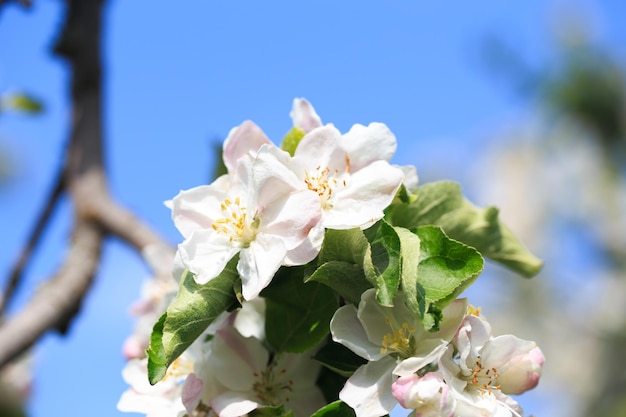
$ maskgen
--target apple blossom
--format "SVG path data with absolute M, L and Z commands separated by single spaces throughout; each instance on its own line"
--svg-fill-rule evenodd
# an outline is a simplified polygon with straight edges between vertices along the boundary
M 453 341 L 441 358 L 439 367 L 457 400 L 457 412 L 469 416 L 497 415 L 502 416 L 520 416 L 524 414 L 519 405 L 507 394 L 518 394 L 537 385 L 543 363 L 543 356 L 534 342 L 523 340 L 511 335 L 492 337 L 491 328 L 487 322 L 478 316 L 470 314 L 465 317 Z M 455 361 L 455 351 L 459 357 Z
M 196 366 L 195 378 L 202 380 L 201 385 L 194 378 L 184 391 L 193 391 L 189 403 L 191 407 L 198 404 L 203 404 L 222 417 L 235 417 L 244 415 L 259 407 L 284 405 L 287 409 L 291 409 L 296 417 L 307 417 L 325 404 L 322 393 L 315 384 L 320 365 L 311 359 L 310 354 L 278 354 L 270 359 L 270 354 L 261 341 L 253 337 L 243 337 L 235 328 L 227 324 L 235 321 L 231 319 L 216 334 L 211 343 L 211 354 L 204 357 L 202 362 Z
M 392 385 L 392 391 L 393 395 L 402 407 L 409 409 L 413 409 L 415 417 L 451 417 L 454 415 L 455 403 L 455 399 L 440 373 L 436 372 L 429 372 L 422 376 L 415 374 L 398 378 Z
M 182 262 L 195 276 L 196 281 L 201 284 L 208 282 L 219 274 L 231 258 L 239 253 L 237 269 L 242 279 L 242 290 L 245 300 L 253 299 L 271 280 L 274 274 L 284 262 L 288 251 L 297 247 L 307 238 L 309 232 L 319 221 L 321 215 L 317 195 L 309 190 L 298 190 L 279 174 L 285 170 L 281 165 L 269 165 L 263 155 L 273 149 L 273 145 L 262 145 L 255 157 L 248 155 L 239 159 L 236 173 L 233 177 L 231 187 L 227 190 L 211 185 L 198 187 L 179 193 L 172 201 L 172 216 L 177 227 L 185 237 L 185 241 L 179 245 L 178 250 Z
M 118 411 L 127 412 L 143 413 L 148 417 L 182 417 L 185 413 L 185 408 L 181 399 L 182 386 L 185 379 L 193 370 L 193 364 L 195 359 L 190 352 L 186 351 L 172 364 L 163 380 L 154 385 L 149 385 L 147 374 L 147 359 L 132 359 L 128 361 L 122 373 L 125 382 L 130 385 L 129 389 L 123 393 L 117 405 Z
M 447 347 L 466 311 L 466 299 L 455 300 L 443 310 L 443 319 L 437 332 L 431 333 L 424 329 L 418 317 L 410 311 L 404 302 L 402 293 L 397 294 L 393 307 L 382 306 L 375 299 L 375 289 L 368 289 L 363 294 L 357 310 L 352 304 L 338 309 L 331 321 L 331 332 L 334 341 L 342 344 L 370 362 L 360 367 L 350 378 L 339 395 L 341 399 L 355 409 L 357 417 L 374 417 L 386 414 L 396 404 L 390 388 L 395 376 L 409 376 L 425 366 L 437 360 Z M 368 400 L 364 402 L 366 395 Z

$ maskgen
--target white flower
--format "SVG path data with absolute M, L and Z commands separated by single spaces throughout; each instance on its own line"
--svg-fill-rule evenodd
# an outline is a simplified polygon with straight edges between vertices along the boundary
M 276 148 L 271 145 L 262 145 L 255 157 L 247 155 L 238 159 L 236 173 L 230 177 L 230 187 L 225 191 L 222 186 L 207 185 L 180 192 L 172 201 L 172 218 L 185 239 L 178 249 L 182 262 L 195 276 L 196 281 L 202 285 L 218 275 L 233 256 L 240 254 L 237 269 L 242 279 L 243 295 L 246 300 L 254 299 L 270 282 L 274 274 L 282 264 L 286 264 L 285 257 L 288 251 L 298 247 L 308 236 L 309 232 L 319 221 L 321 215 L 317 195 L 309 190 L 299 190 L 290 183 L 290 178 L 282 177 L 285 167 L 263 156 Z
M 322 393 L 315 384 L 320 365 L 305 354 L 280 354 L 271 359 L 269 353 L 258 339 L 251 337 L 246 339 L 231 326 L 225 326 L 217 332 L 212 342 L 211 354 L 205 357 L 205 361 L 197 368 L 196 377 L 202 380 L 202 394 L 200 400 L 221 417 L 236 417 L 244 415 L 259 407 L 284 405 L 287 410 L 291 409 L 296 417 L 307 417 L 325 404 Z M 192 388 L 198 392 L 197 386 Z
M 394 382 L 392 386 L 392 393 L 402 407 L 415 410 L 415 417 L 451 417 L 454 415 L 455 403 L 455 399 L 440 373 L 436 372 L 430 372 L 422 376 L 415 374 L 408 376 L 401 377 Z
M 344 345 L 360 356 L 371 361 L 358 369 L 349 379 L 340 394 L 340 398 L 354 409 L 358 417 L 374 417 L 386 414 L 392 409 L 396 402 L 391 391 L 394 376 L 409 376 L 439 358 L 453 336 L 466 311 L 466 299 L 455 300 L 444 309 L 439 331 L 432 333 L 425 330 L 416 316 L 406 307 L 401 293 L 395 298 L 394 307 L 383 307 L 375 300 L 375 289 L 369 289 L 363 293 L 357 310 L 353 305 L 346 305 L 337 310 L 331 321 L 331 331 L 333 340 Z
M 457 401 L 457 413 L 469 416 L 522 416 L 523 412 L 519 405 L 507 395 L 520 393 L 535 386 L 538 381 L 543 363 L 543 356 L 534 342 L 523 340 L 511 335 L 491 337 L 491 328 L 487 322 L 474 315 L 467 315 L 454 338 L 454 346 L 450 345 L 440 360 L 439 367 L 446 381 L 452 389 Z M 454 351 L 458 351 L 458 359 L 455 361 Z
M 383 123 L 372 123 L 368 126 L 354 125 L 350 131 L 343 136 L 333 125 L 326 125 L 314 129 L 304 136 L 297 147 L 290 167 L 304 186 L 318 194 L 323 212 L 322 223 L 324 227 L 334 229 L 367 228 L 383 217 L 383 211 L 391 202 L 401 184 L 404 177 L 402 170 L 392 166 L 387 162 L 394 154 L 396 147 L 395 137 Z
M 193 370 L 194 356 L 187 350 L 169 367 L 165 377 L 159 382 L 154 385 L 149 384 L 147 372 L 147 359 L 131 359 L 122 371 L 122 375 L 126 383 L 130 385 L 129 389 L 123 393 L 117 405 L 118 411 L 127 412 L 143 413 L 148 417 L 179 417 L 185 415 L 185 408 L 181 399 L 182 386 L 185 379 Z

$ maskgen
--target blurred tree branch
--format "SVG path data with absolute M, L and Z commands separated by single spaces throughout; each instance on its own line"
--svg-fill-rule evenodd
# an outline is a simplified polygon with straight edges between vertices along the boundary
M 66 18 L 54 51 L 68 61 L 72 72 L 71 83 L 72 114 L 70 138 L 61 172 L 50 193 L 31 235 L 14 268 L 4 295 L 3 305 L 7 304 L 19 282 L 44 229 L 49 225 L 52 213 L 62 194 L 67 194 L 73 204 L 74 222 L 65 258 L 57 271 L 36 293 L 25 307 L 14 316 L 3 320 L 0 324 L 0 368 L 32 345 L 48 330 L 54 329 L 64 333 L 80 309 L 83 298 L 91 286 L 99 264 L 103 240 L 109 235 L 117 236 L 138 251 L 152 244 L 167 246 L 166 242 L 148 226 L 113 199 L 108 192 L 103 155 L 102 108 L 102 71 L 100 43 L 104 0 L 66 0 Z

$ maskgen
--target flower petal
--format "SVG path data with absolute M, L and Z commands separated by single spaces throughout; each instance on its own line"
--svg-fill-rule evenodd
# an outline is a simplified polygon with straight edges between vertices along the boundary
M 397 145 L 395 136 L 385 124 L 375 122 L 369 124 L 367 127 L 360 124 L 353 125 L 349 132 L 343 135 L 341 143 L 342 148 L 346 151 L 350 159 L 352 172 L 359 170 L 368 165 L 378 160 L 390 161 L 396 151 Z
M 221 417 L 237 417 L 244 416 L 253 410 L 259 407 L 259 403 L 256 402 L 252 393 L 241 393 L 229 391 L 211 399 L 210 404 L 212 409 Z
M 287 252 L 282 239 L 274 236 L 259 233 L 254 240 L 250 243 L 249 247 L 241 250 L 237 270 L 241 276 L 242 284 L 242 294 L 245 300 L 251 300 L 258 296 L 261 291 L 270 283 L 274 275 L 281 265 Z
M 171 200 L 172 218 L 177 228 L 185 238 L 189 237 L 194 230 L 210 228 L 217 218 L 221 217 L 217 210 L 222 202 L 228 195 L 223 191 L 208 184 L 203 186 L 195 187 L 181 192 Z
M 384 216 L 383 210 L 391 203 L 404 178 L 404 174 L 401 170 L 390 165 L 385 161 L 379 160 L 354 173 L 349 179 L 346 187 L 338 189 L 332 199 L 333 208 L 324 212 L 324 223 L 327 228 L 338 229 L 346 229 L 355 227 L 366 228 L 373 224 Z
M 393 408 L 397 402 L 393 396 L 391 389 L 393 381 L 393 377 L 391 371 L 395 364 L 395 360 L 390 357 L 386 357 L 378 361 L 371 362 L 358 368 L 356 372 L 349 378 L 344 387 L 339 394 L 339 398 L 353 408 L 357 417 L 378 417 L 388 414 Z
M 294 98 L 292 109 L 290 115 L 294 126 L 299 128 L 307 133 L 322 125 L 322 123 L 320 118 L 311 104 L 305 98 Z
M 339 308 L 335 313 L 331 321 L 330 326 L 333 340 L 347 347 L 359 356 L 369 360 L 380 360 L 385 354 L 381 353 L 381 345 L 372 343 L 368 337 L 361 322 L 357 316 L 357 310 L 353 305 L 349 304 Z
M 257 125 L 251 121 L 245 121 L 239 126 L 231 129 L 223 145 L 223 157 L 224 163 L 229 172 L 234 172 L 238 160 L 243 156 L 247 154 L 251 151 L 256 152 L 262 145 L 272 143 Z
M 206 283 L 220 274 L 228 262 L 240 249 L 231 245 L 227 237 L 217 235 L 212 229 L 198 229 L 191 236 L 178 246 L 178 250 L 181 261 L 195 276 L 195 280 L 200 284 Z

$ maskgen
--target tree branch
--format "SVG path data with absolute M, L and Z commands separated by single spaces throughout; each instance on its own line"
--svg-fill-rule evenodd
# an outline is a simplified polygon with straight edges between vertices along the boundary
M 102 107 L 100 45 L 100 35 L 102 7 L 104 0 L 67 0 L 66 21 L 54 50 L 69 61 L 71 68 L 72 125 L 63 168 L 64 178 L 59 180 L 51 194 L 48 206 L 52 207 L 62 193 L 67 193 L 73 203 L 75 219 L 68 251 L 63 264 L 52 278 L 42 286 L 25 307 L 15 316 L 0 324 L 0 368 L 35 343 L 47 330 L 54 329 L 65 332 L 74 316 L 78 313 L 84 297 L 91 285 L 98 267 L 103 239 L 107 233 L 114 234 L 139 251 L 153 244 L 168 247 L 167 243 L 131 213 L 111 199 L 107 189 L 103 158 Z M 39 220 L 22 256 L 26 260 L 17 269 L 22 270 L 30 258 L 29 247 L 34 245 L 50 220 L 47 207 Z
M 18 287 L 24 270 L 28 263 L 44 231 L 64 189 L 63 170 L 61 169 L 54 182 L 52 190 L 45 203 L 43 210 L 38 218 L 27 242 L 20 254 L 15 264 L 11 270 L 9 277 L 4 290 L 0 295 L 0 318 L 2 317 L 9 301 Z

